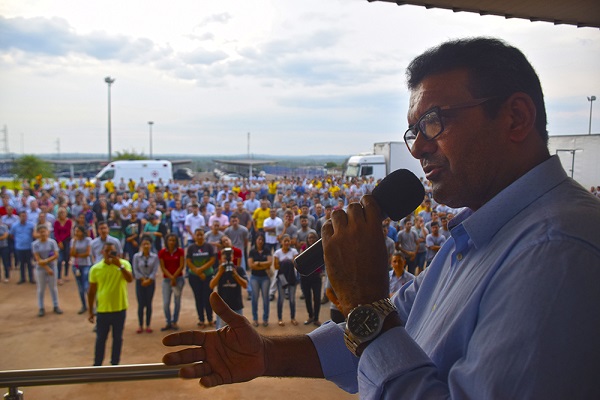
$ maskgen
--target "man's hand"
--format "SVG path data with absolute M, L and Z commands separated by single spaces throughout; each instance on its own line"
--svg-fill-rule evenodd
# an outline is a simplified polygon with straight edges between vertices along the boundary
M 188 331 L 171 334 L 162 339 L 165 346 L 189 345 L 196 346 L 175 352 L 164 354 L 163 361 L 166 365 L 195 364 L 183 366 L 180 370 L 180 378 L 200 378 L 200 383 L 206 387 L 212 387 L 220 385 L 248 381 L 266 373 L 265 340 L 250 324 L 247 319 L 237 314 L 228 307 L 215 291 L 210 298 L 212 309 L 229 325 L 217 331 Z
M 361 203 L 351 203 L 346 212 L 340 209 L 333 212 L 332 217 L 323 225 L 322 234 L 325 264 L 330 281 L 341 306 L 341 312 L 346 316 L 352 308 L 360 304 L 367 304 L 385 298 L 389 295 L 389 276 L 387 271 L 388 257 L 381 225 L 381 210 L 372 196 L 366 195 L 361 199 Z

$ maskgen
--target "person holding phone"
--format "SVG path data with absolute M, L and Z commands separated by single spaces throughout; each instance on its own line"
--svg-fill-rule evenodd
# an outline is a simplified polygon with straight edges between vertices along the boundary
M 94 304 L 97 298 L 97 325 L 94 366 L 101 366 L 104 358 L 105 346 L 109 331 L 112 327 L 112 336 L 113 340 L 111 358 L 111 365 L 119 365 L 123 339 L 122 339 L 128 302 L 127 283 L 133 282 L 132 268 L 130 263 L 123 259 L 119 258 L 116 245 L 107 241 L 104 245 L 102 251 L 103 258 L 97 264 L 93 265 L 89 273 L 88 308 L 88 319 L 90 323 L 95 323 Z

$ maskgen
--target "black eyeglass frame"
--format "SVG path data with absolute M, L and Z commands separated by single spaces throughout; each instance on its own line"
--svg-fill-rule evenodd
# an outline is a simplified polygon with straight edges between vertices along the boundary
M 447 111 L 475 107 L 497 98 L 500 96 L 491 96 L 493 97 L 488 97 L 470 100 L 470 101 L 454 105 L 444 106 L 435 106 L 423 113 L 416 123 L 408 127 L 403 136 L 404 141 L 410 153 L 412 153 L 412 148 L 417 138 L 419 133 L 421 133 L 426 141 L 430 141 L 438 137 L 445 129 L 442 116 L 442 112 Z M 427 136 L 423 129 L 421 129 L 420 125 L 430 114 L 436 114 L 440 125 L 440 131 L 431 137 L 427 137 Z M 414 137 L 406 138 L 409 134 L 414 135 Z M 414 130 L 416 126 L 417 128 L 416 133 Z

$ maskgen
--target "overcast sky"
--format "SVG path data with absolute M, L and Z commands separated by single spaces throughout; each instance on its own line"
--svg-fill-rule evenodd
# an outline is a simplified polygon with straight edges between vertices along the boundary
M 126 149 L 149 154 L 149 121 L 153 121 L 154 154 L 244 154 L 247 150 L 247 132 L 251 133 L 251 153 L 279 155 L 348 154 L 371 150 L 373 142 L 399 140 L 406 128 L 407 93 L 403 71 L 410 60 L 424 50 L 447 39 L 478 35 L 497 36 L 522 49 L 539 73 L 546 97 L 550 135 L 588 133 L 590 104 L 585 97 L 600 94 L 600 30 L 472 14 L 361 0 L 182 0 L 160 1 L 138 0 L 3 0 L 0 4 L 0 127 L 7 125 L 10 151 L 17 153 L 56 153 L 59 140 L 61 153 L 80 152 L 107 154 L 107 108 L 108 88 L 103 78 L 110 75 L 116 79 L 112 87 L 112 125 L 113 151 Z M 600 108 L 596 101 L 591 131 L 600 133 Z M 4 149 L 0 134 L 0 152 Z

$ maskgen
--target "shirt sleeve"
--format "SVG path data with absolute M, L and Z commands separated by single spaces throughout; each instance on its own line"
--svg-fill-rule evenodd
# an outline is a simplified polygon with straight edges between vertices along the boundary
M 600 280 L 599 255 L 597 250 L 570 240 L 551 240 L 544 243 L 534 243 L 504 262 L 489 282 L 485 283 L 477 311 L 476 325 L 465 329 L 463 340 L 469 341 L 464 354 L 452 355 L 450 346 L 437 362 L 433 362 L 403 327 L 389 330 L 374 341 L 365 349 L 358 366 L 358 385 L 361 398 L 378 399 L 438 399 L 459 398 L 476 399 L 499 398 L 505 399 L 530 398 L 600 398 L 600 386 L 594 366 L 600 357 L 598 334 L 600 330 L 600 296 L 596 284 Z M 436 364 L 450 363 L 447 372 L 443 372 Z M 413 335 L 420 337 L 419 327 L 412 327 Z M 397 301 L 406 291 L 401 290 L 393 299 Z M 451 342 L 459 338 L 447 338 Z

